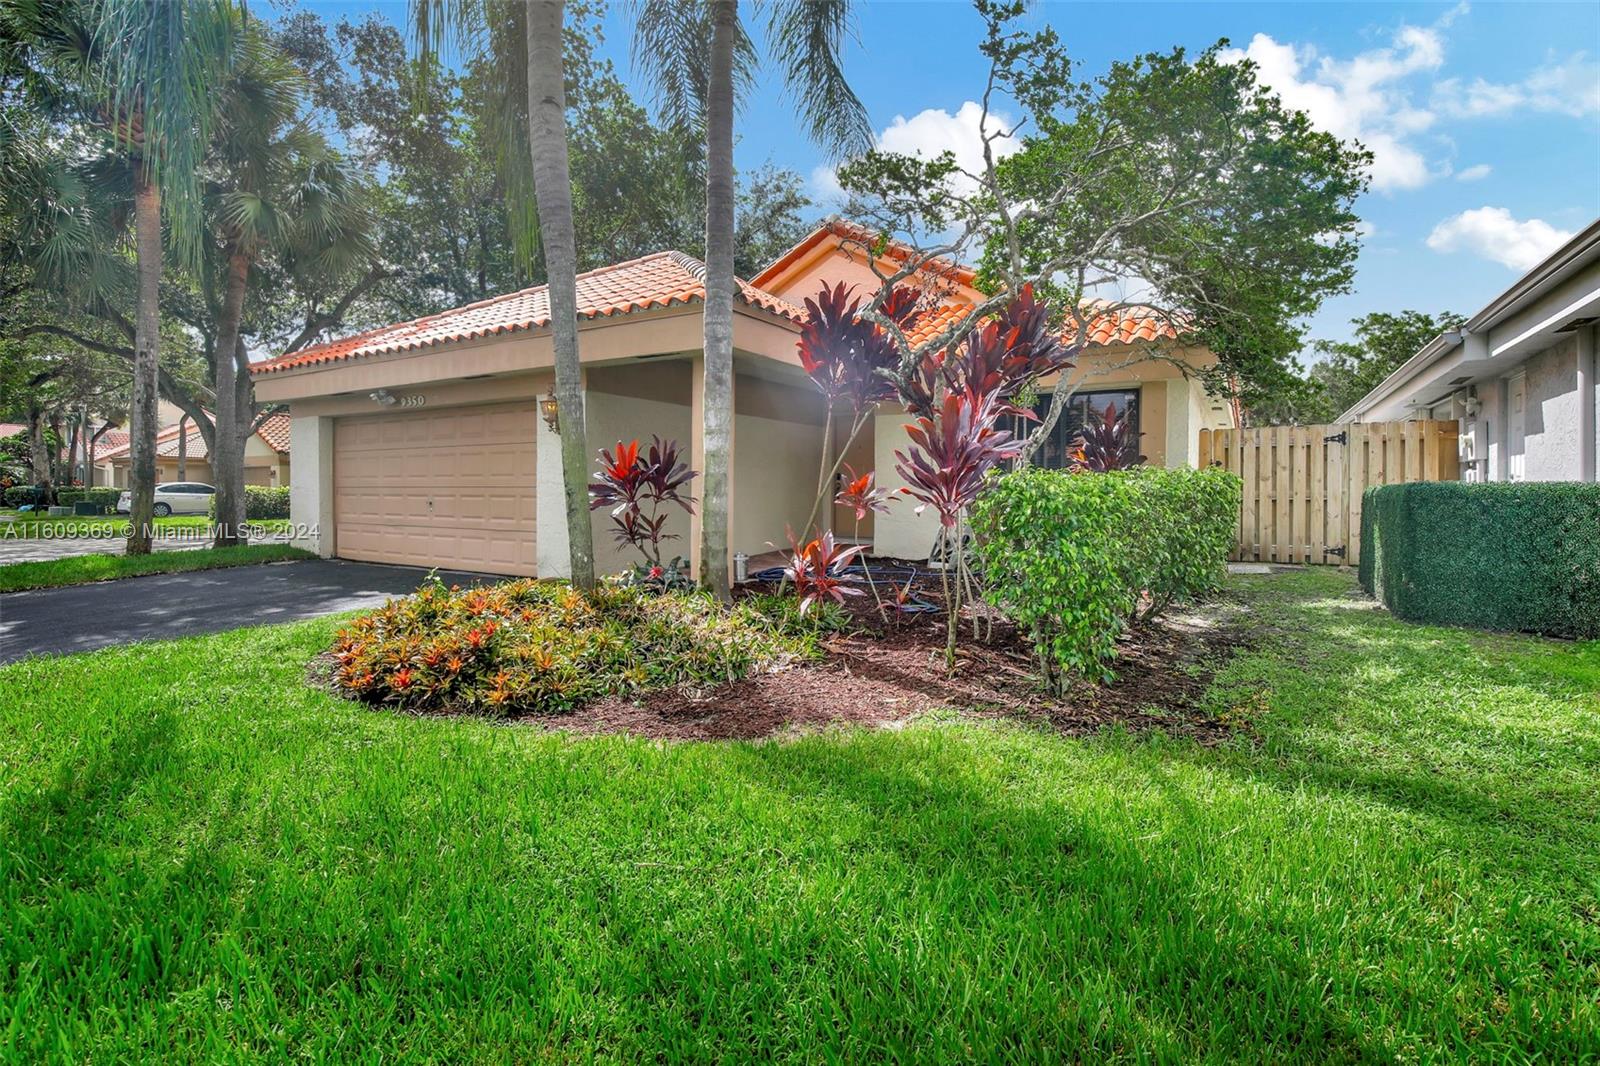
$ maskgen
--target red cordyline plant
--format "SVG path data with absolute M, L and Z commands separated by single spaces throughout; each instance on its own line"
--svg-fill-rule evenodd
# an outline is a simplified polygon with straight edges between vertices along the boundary
M 1144 462 L 1146 457 L 1138 452 L 1138 434 L 1133 432 L 1130 411 L 1118 412 L 1114 403 L 1108 403 L 1100 420 L 1091 422 L 1080 431 L 1076 446 L 1069 459 L 1070 469 L 1081 472 L 1104 472 L 1131 468 Z
M 993 395 L 1005 398 L 995 417 L 1012 414 L 1032 419 L 1032 413 L 1009 404 L 1009 399 L 1049 374 L 1070 370 L 1077 350 L 1065 344 L 1051 324 L 1048 305 L 1035 299 L 1031 285 L 1026 285 L 993 319 L 973 329 L 951 355 L 948 349 L 924 356 L 913 371 L 899 380 L 900 396 L 909 412 L 920 417 L 933 417 L 940 392 L 970 392 L 979 396 Z
M 821 463 L 816 497 L 805 528 L 812 528 L 844 455 L 870 419 L 878 404 L 898 397 L 901 362 L 895 339 L 888 330 L 860 316 L 862 299 L 842 282 L 830 286 L 825 283 L 816 297 L 804 300 L 808 313 L 797 346 L 801 366 L 825 398 L 827 405 Z M 914 328 L 921 314 L 915 290 L 904 285 L 891 290 L 878 311 L 904 331 Z M 848 403 L 851 412 L 850 429 L 838 451 L 840 459 L 832 459 L 835 408 Z
M 612 534 L 618 544 L 632 545 L 645 558 L 639 576 L 655 583 L 672 584 L 665 580 L 669 569 L 675 574 L 682 569 L 675 558 L 670 565 L 662 561 L 662 542 L 678 538 L 664 529 L 668 516 L 667 505 L 674 504 L 693 515 L 694 499 L 680 491 L 698 474 L 679 459 L 680 448 L 676 441 L 653 437 L 651 447 L 641 456 L 639 440 L 616 444 L 615 453 L 600 450 L 601 465 L 589 487 L 590 511 L 611 507 Z
M 1034 413 L 1013 403 L 1011 397 L 1034 386 L 1041 377 L 1070 369 L 1075 350 L 1065 345 L 1051 324 L 1048 306 L 1035 299 L 1031 285 L 1020 290 L 993 319 L 973 329 L 959 346 L 926 356 L 900 381 L 902 401 L 917 420 L 906 428 L 912 444 L 905 452 L 896 451 L 897 471 L 908 482 L 910 495 L 937 511 L 948 546 L 943 574 L 947 615 L 946 664 L 953 665 L 962 594 L 972 580 L 966 568 L 962 531 L 965 510 L 974 502 L 991 470 L 1020 453 L 1022 444 L 999 425 L 1004 416 L 1033 420 Z M 956 580 L 952 589 L 947 566 L 952 557 L 956 563 Z
M 862 595 L 856 576 L 844 572 L 849 562 L 865 549 L 861 545 L 847 547 L 836 544 L 832 531 L 825 531 L 822 535 L 801 545 L 790 528 L 787 533 L 791 548 L 791 561 L 785 572 L 788 579 L 793 582 L 800 600 L 800 611 L 802 615 L 826 599 L 842 605 L 846 595 Z
M 875 472 L 870 471 L 858 476 L 850 464 L 845 463 L 846 481 L 844 488 L 835 496 L 834 502 L 853 511 L 855 522 L 855 540 L 860 541 L 859 523 L 870 513 L 887 513 L 894 494 L 889 490 L 875 485 Z M 872 577 L 866 557 L 864 553 L 861 557 L 862 568 L 880 615 L 886 615 L 885 608 Z M 910 492 L 906 488 L 900 492 Z

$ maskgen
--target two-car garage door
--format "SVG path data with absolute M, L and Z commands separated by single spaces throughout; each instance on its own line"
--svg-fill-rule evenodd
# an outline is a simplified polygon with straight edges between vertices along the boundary
M 336 555 L 350 559 L 508 574 L 535 575 L 536 410 L 532 402 L 341 418 L 335 423 L 333 483 Z

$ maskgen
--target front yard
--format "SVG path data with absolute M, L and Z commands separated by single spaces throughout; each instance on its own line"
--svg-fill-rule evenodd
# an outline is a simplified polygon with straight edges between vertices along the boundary
M 140 556 L 100 553 L 85 554 L 50 560 L 32 561 L 0 565 L 0 593 L 5 593 L 44 588 L 56 588 L 151 574 L 184 572 L 314 558 L 312 553 L 284 544 L 256 544 L 218 549 L 203 547 L 180 551 L 162 551 Z
M 130 530 L 130 521 L 126 515 L 80 516 L 38 516 L 20 513 L 16 518 L 0 524 L 0 538 L 10 539 L 63 538 L 126 538 Z M 212 519 L 205 515 L 173 515 L 153 519 L 152 524 L 157 536 L 187 535 L 199 538 L 206 536 L 212 525 Z M 252 530 L 263 534 L 282 532 L 289 527 L 289 519 L 265 519 L 248 522 Z
M 340 700 L 304 683 L 305 664 L 330 645 L 332 618 L 0 668 L 0 1050 L 18 1060 L 277 1057 L 523 1061 L 539 1058 L 1365 1060 L 1450 1058 L 1586 1060 L 1600 1050 L 1600 646 L 1409 625 L 1373 608 L 1344 574 L 1311 571 L 1230 581 L 1253 617 L 1255 642 L 1222 667 L 1202 703 L 1239 733 L 1218 745 L 1115 731 L 1075 740 L 1043 728 L 941 712 L 896 729 L 837 731 L 771 743 L 675 743 L 571 736 L 468 718 L 413 718 Z

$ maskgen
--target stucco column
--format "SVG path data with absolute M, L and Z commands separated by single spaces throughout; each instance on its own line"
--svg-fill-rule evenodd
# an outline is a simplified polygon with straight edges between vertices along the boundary
M 1486 433 L 1488 448 L 1486 481 L 1497 482 L 1506 480 L 1507 462 L 1506 458 L 1507 442 L 1507 428 L 1506 421 L 1508 383 L 1502 378 L 1480 387 L 1481 408 L 1480 417 L 1486 424 Z
M 1585 482 L 1595 482 L 1597 469 L 1600 462 L 1597 452 L 1600 447 L 1596 432 L 1597 421 L 1596 358 L 1595 330 L 1592 326 L 1577 330 L 1576 338 L 1579 464 L 1578 479 Z
M 536 454 L 535 514 L 536 568 L 539 578 L 564 579 L 571 577 L 570 542 L 565 509 L 565 484 L 559 432 L 551 430 L 545 421 L 542 410 L 536 410 Z M 585 389 L 582 394 L 587 408 L 589 395 Z
M 1170 469 L 1196 466 L 1198 462 L 1198 441 L 1199 423 L 1194 394 L 1201 386 L 1198 381 L 1181 376 L 1165 382 L 1166 398 L 1165 466 Z
M 931 507 L 917 515 L 918 501 L 908 496 L 899 495 L 898 490 L 907 485 L 896 469 L 895 449 L 907 450 L 910 444 L 904 427 L 913 419 L 897 405 L 890 403 L 880 406 L 875 416 L 874 433 L 874 457 L 877 485 L 895 494 L 889 511 L 874 517 L 873 554 L 921 560 L 928 557 L 940 532 L 940 521 Z
M 336 550 L 336 534 L 333 521 L 333 418 L 308 416 L 290 418 L 291 455 L 295 457 L 291 467 L 291 524 L 294 534 L 293 545 L 330 558 Z

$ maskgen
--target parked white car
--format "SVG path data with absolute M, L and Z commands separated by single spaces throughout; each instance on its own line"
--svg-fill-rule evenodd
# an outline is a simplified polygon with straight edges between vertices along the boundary
M 209 510 L 211 498 L 215 493 L 215 488 L 209 484 L 187 482 L 159 483 L 154 490 L 154 516 L 161 517 L 176 514 L 206 514 Z M 131 492 L 124 491 L 119 497 L 116 508 L 119 514 L 131 513 Z

